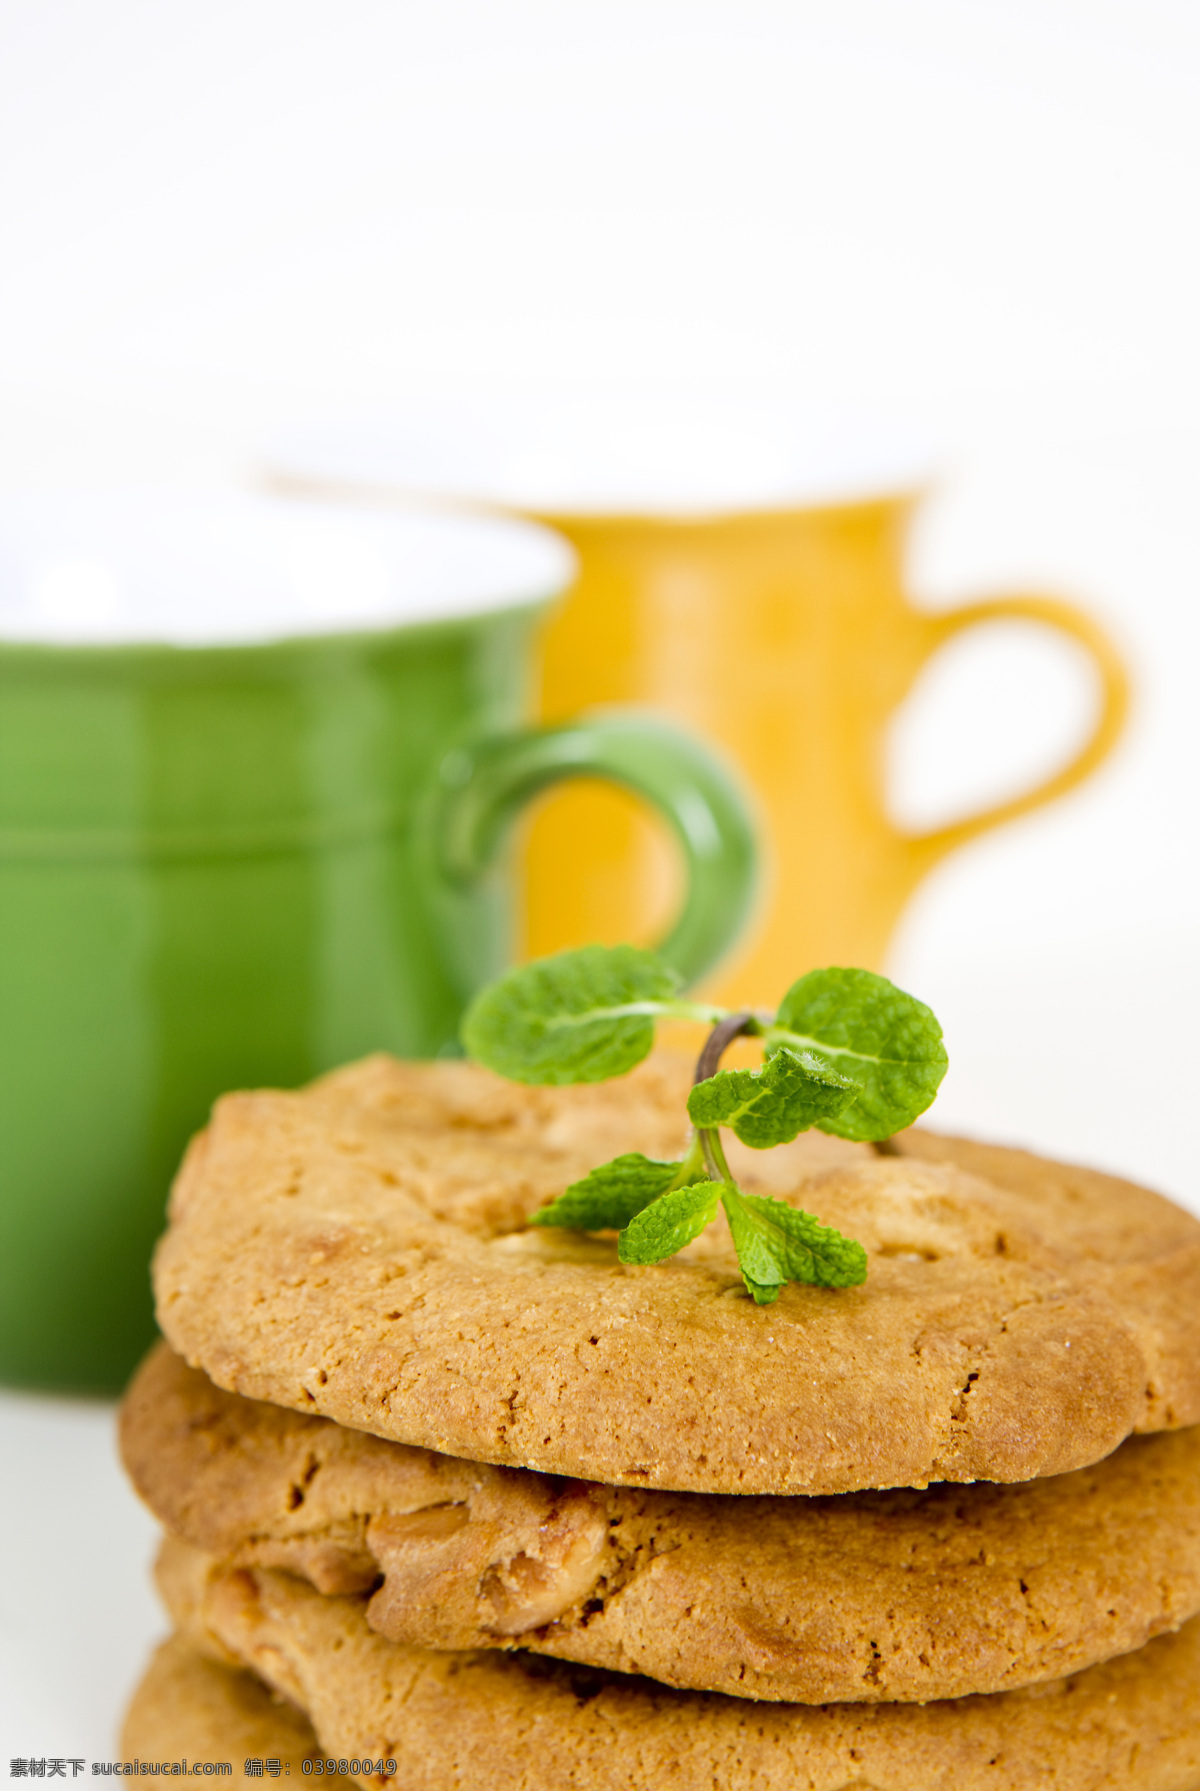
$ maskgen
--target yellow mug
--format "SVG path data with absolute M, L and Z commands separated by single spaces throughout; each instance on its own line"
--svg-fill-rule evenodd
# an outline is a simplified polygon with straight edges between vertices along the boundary
M 1129 694 L 1123 663 L 1100 625 L 1066 601 L 1030 593 L 995 596 L 941 614 L 918 611 L 907 600 L 902 581 L 903 547 L 915 497 L 904 495 L 825 506 L 696 518 L 539 513 L 573 543 L 580 557 L 579 581 L 543 636 L 541 711 L 552 720 L 599 702 L 651 704 L 687 721 L 723 746 L 758 796 L 763 821 L 766 882 L 757 922 L 712 991 L 716 1000 L 774 1006 L 788 982 L 806 968 L 834 962 L 879 967 L 904 904 L 922 878 L 949 850 L 1064 793 L 1098 767 L 1120 734 Z M 1099 675 L 1103 697 L 1094 730 L 1069 763 L 1035 788 L 932 832 L 906 833 L 889 819 L 884 794 L 885 730 L 925 662 L 951 636 L 978 623 L 1009 617 L 1060 629 L 1089 651 Z M 663 907 L 667 869 L 660 839 L 640 813 L 609 791 L 572 786 L 553 797 L 531 823 L 527 869 L 527 948 L 533 956 L 590 938 L 615 939 L 648 933 L 650 913 Z
M 654 706 L 723 745 L 759 798 L 766 876 L 757 919 L 710 989 L 717 1000 L 774 1006 L 787 983 L 807 967 L 837 962 L 879 967 L 902 909 L 920 879 L 951 849 L 1066 792 L 1096 768 L 1119 737 L 1129 695 L 1123 664 L 1103 629 L 1083 612 L 1053 597 L 1018 592 L 931 615 L 910 605 L 902 582 L 907 527 L 932 463 L 926 446 L 876 420 L 824 413 L 785 400 L 728 403 L 708 396 L 609 392 L 481 403 L 411 403 L 383 414 L 322 423 L 276 444 L 269 458 L 273 480 L 295 489 L 387 501 L 415 497 L 521 513 L 562 532 L 579 553 L 579 579 L 544 633 L 539 718 L 554 722 L 597 703 Z M 885 801 L 886 729 L 925 662 L 954 633 L 1002 617 L 1035 621 L 1064 632 L 1090 653 L 1103 689 L 1098 722 L 1072 761 L 1033 790 L 929 833 L 906 833 L 890 820 Z M 591 940 L 648 939 L 663 928 L 675 881 L 668 845 L 643 810 L 612 788 L 572 784 L 547 797 L 529 823 L 523 950 L 530 956 Z

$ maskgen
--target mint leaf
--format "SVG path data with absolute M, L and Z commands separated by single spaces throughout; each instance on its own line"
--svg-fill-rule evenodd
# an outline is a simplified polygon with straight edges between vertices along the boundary
M 680 1250 L 702 1232 L 715 1216 L 722 1190 L 731 1184 L 705 1181 L 666 1193 L 642 1210 L 621 1233 L 618 1242 L 619 1259 L 625 1263 L 645 1265 L 658 1262 Z
M 782 1289 L 782 1283 L 758 1284 L 743 1273 L 743 1280 L 755 1303 L 761 1305 L 773 1303 L 777 1300 Z
M 564 952 L 514 969 L 481 991 L 469 1008 L 462 1024 L 462 1040 L 470 1057 L 509 1079 L 529 1084 L 554 1085 L 600 1081 L 628 1072 L 650 1052 L 654 1035 L 654 1012 L 674 995 L 681 979 L 653 954 L 627 945 L 609 948 L 595 945 Z
M 721 1071 L 692 1087 L 687 1104 L 689 1116 L 697 1126 L 728 1125 L 742 1142 L 757 1150 L 788 1142 L 825 1118 L 837 1116 L 859 1092 L 861 1085 L 807 1050 L 795 1051 L 783 1046 L 758 1069 Z
M 812 1050 L 862 1085 L 859 1094 L 842 1112 L 816 1120 L 819 1129 L 851 1140 L 868 1141 L 885 1138 L 911 1124 L 932 1102 L 946 1070 L 947 1058 L 940 1027 L 931 1009 L 884 978 L 864 970 L 833 968 L 811 972 L 797 981 L 787 993 L 767 1034 L 766 1049 Z
M 867 1257 L 862 1245 L 823 1225 L 813 1216 L 772 1198 L 746 1194 L 728 1182 L 722 1186 L 721 1197 L 727 1215 L 744 1282 L 758 1304 L 770 1303 L 781 1285 L 789 1280 L 837 1288 L 861 1284 L 867 1277 Z
M 650 1159 L 639 1153 L 627 1153 L 591 1171 L 587 1176 L 569 1186 L 561 1196 L 531 1216 L 531 1224 L 588 1231 L 604 1229 L 623 1229 L 639 1212 L 667 1190 L 683 1164 Z

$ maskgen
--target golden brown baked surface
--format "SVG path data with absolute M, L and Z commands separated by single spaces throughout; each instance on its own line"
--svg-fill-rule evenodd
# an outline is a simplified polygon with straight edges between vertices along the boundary
M 688 1692 L 525 1655 L 428 1653 L 388 1642 L 368 1628 L 361 1598 L 321 1596 L 293 1576 L 269 1570 L 223 1568 L 175 1541 L 164 1548 L 160 1583 L 176 1621 L 198 1647 L 231 1651 L 305 1709 L 327 1754 L 402 1758 L 406 1791 L 445 1791 L 448 1786 L 486 1785 L 492 1791 L 574 1786 L 603 1791 L 664 1785 L 735 1791 L 1083 1791 L 1193 1791 L 1200 1778 L 1200 1620 L 1119 1660 L 1034 1690 L 927 1704 L 783 1705 Z
M 130 1387 L 121 1415 L 122 1454 L 137 1489 L 161 1521 L 182 1539 L 232 1564 L 290 1569 L 326 1593 L 371 1592 L 367 1621 L 390 1640 L 448 1650 L 516 1646 L 686 1687 L 775 1700 L 925 1700 L 1001 1690 L 1050 1679 L 1133 1649 L 1200 1611 L 1200 1427 L 1131 1440 L 1099 1465 L 1018 1486 L 984 1484 L 811 1499 L 678 1494 L 600 1486 L 437 1456 L 219 1390 L 161 1345 Z
M 866 1286 L 838 1291 L 789 1285 L 776 1305 L 758 1310 L 744 1293 L 722 1221 L 679 1256 L 652 1269 L 619 1265 L 614 1241 L 524 1227 L 525 1216 L 595 1164 L 629 1148 L 660 1156 L 681 1152 L 686 1064 L 661 1054 L 613 1084 L 563 1089 L 523 1089 L 463 1063 L 409 1064 L 373 1057 L 298 1092 L 227 1096 L 189 1153 L 172 1195 L 170 1228 L 155 1256 L 159 1323 L 177 1350 L 224 1387 L 447 1454 L 622 1484 L 727 1493 L 824 1493 L 982 1478 L 1008 1482 L 1066 1471 L 1106 1455 L 1130 1433 L 1200 1422 L 1200 1222 L 1155 1194 L 1092 1172 L 1043 1163 L 1035 1176 L 1003 1168 L 1021 1154 L 991 1151 L 989 1180 L 960 1166 L 974 1147 L 904 1139 L 892 1158 L 810 1134 L 776 1152 L 739 1152 L 747 1186 L 794 1201 L 863 1242 L 871 1260 Z
M 195 1762 L 229 1761 L 233 1775 L 220 1777 L 221 1786 L 262 1788 L 269 1776 L 249 1778 L 243 1769 L 246 1758 L 279 1759 L 282 1776 L 300 1777 L 304 1761 L 322 1758 L 309 1721 L 289 1702 L 284 1701 L 247 1670 L 219 1663 L 175 1635 L 157 1649 L 131 1700 L 122 1729 L 119 1755 L 123 1761 L 168 1759 Z

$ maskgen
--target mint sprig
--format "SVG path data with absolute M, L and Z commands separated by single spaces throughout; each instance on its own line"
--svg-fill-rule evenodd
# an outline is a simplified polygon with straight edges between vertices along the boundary
M 621 1262 L 646 1265 L 659 1262 L 679 1251 L 701 1234 L 714 1217 L 725 1185 L 705 1179 L 696 1184 L 669 1191 L 643 1209 L 619 1235 L 618 1253 Z
M 649 952 L 628 946 L 588 946 L 515 969 L 479 993 L 463 1021 L 463 1041 L 470 1056 L 507 1078 L 538 1086 L 593 1082 L 624 1074 L 649 1054 L 658 1017 L 696 1018 L 712 1025 L 686 1105 L 695 1130 L 685 1159 L 662 1162 L 632 1151 L 598 1167 L 532 1216 L 531 1223 L 585 1231 L 617 1230 L 620 1261 L 645 1265 L 662 1261 L 692 1242 L 724 1208 L 746 1288 L 758 1304 L 772 1303 L 789 1281 L 835 1288 L 862 1284 L 868 1271 L 863 1246 L 788 1203 L 743 1192 L 730 1171 L 719 1136 L 724 1125 L 751 1149 L 771 1148 L 812 1127 L 848 1139 L 876 1142 L 909 1125 L 931 1104 L 948 1064 L 939 1024 L 929 1008 L 873 972 L 836 968 L 810 972 L 790 987 L 774 1017 L 681 1000 L 675 973 Z M 756 1069 L 719 1070 L 723 1050 L 740 1034 L 762 1039 L 765 1061 Z
M 485 988 L 472 1002 L 462 1025 L 462 1040 L 469 1055 L 509 1079 L 528 1084 L 559 1085 L 606 1080 L 629 1071 L 649 1053 L 654 1041 L 654 1017 L 668 1012 L 680 981 L 678 974 L 651 953 L 629 946 L 591 946 L 554 955 L 515 969 Z
M 760 1150 L 793 1140 L 800 1132 L 838 1116 L 859 1095 L 862 1085 L 809 1051 L 780 1047 L 759 1069 L 722 1071 L 694 1085 L 687 1102 L 688 1114 L 697 1126 L 710 1128 L 722 1124 L 730 1127 L 741 1142 Z
M 794 983 L 784 997 L 767 1037 L 767 1050 L 816 1051 L 831 1067 L 859 1083 L 859 1091 L 852 1104 L 820 1124 L 823 1130 L 854 1141 L 874 1141 L 902 1130 L 932 1103 L 948 1064 L 940 1026 L 929 1008 L 882 977 L 860 969 L 830 969 L 811 972 Z
M 743 1277 L 757 1304 L 772 1303 L 788 1280 L 833 1287 L 859 1285 L 867 1278 L 867 1256 L 861 1244 L 822 1224 L 812 1215 L 776 1199 L 748 1194 L 732 1187 L 723 1200 Z
M 650 1159 L 639 1153 L 627 1153 L 590 1172 L 587 1176 L 572 1184 L 555 1200 L 532 1215 L 530 1223 L 582 1230 L 623 1229 L 647 1206 L 673 1186 L 683 1163 Z

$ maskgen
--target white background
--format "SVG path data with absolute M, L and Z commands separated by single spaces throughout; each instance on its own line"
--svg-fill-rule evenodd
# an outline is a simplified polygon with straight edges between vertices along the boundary
M 932 428 L 944 446 L 942 483 L 913 544 L 913 590 L 933 606 L 1014 582 L 1079 596 L 1110 623 L 1138 676 L 1136 722 L 1117 760 L 1080 795 L 959 855 L 929 882 L 905 921 L 891 968 L 943 1017 L 954 1063 L 934 1119 L 1102 1163 L 1165 1187 L 1200 1209 L 1192 1120 L 1200 962 L 1195 886 L 1200 556 L 1200 252 L 1198 248 L 1200 13 L 1185 0 L 629 0 L 1 0 L 0 17 L 0 481 L 246 474 L 265 435 L 314 411 L 422 392 L 640 381 L 782 387 L 807 400 L 881 406 Z M 140 1578 L 150 1530 L 111 1468 L 108 1413 L 6 1396 L 0 1444 L 7 1564 L 0 1582 L 0 1772 L 11 1754 L 104 1755 L 155 1616 Z M 1017 639 L 958 649 L 898 731 L 897 807 L 927 820 L 1036 775 L 1086 722 L 1089 694 L 1069 651 Z

